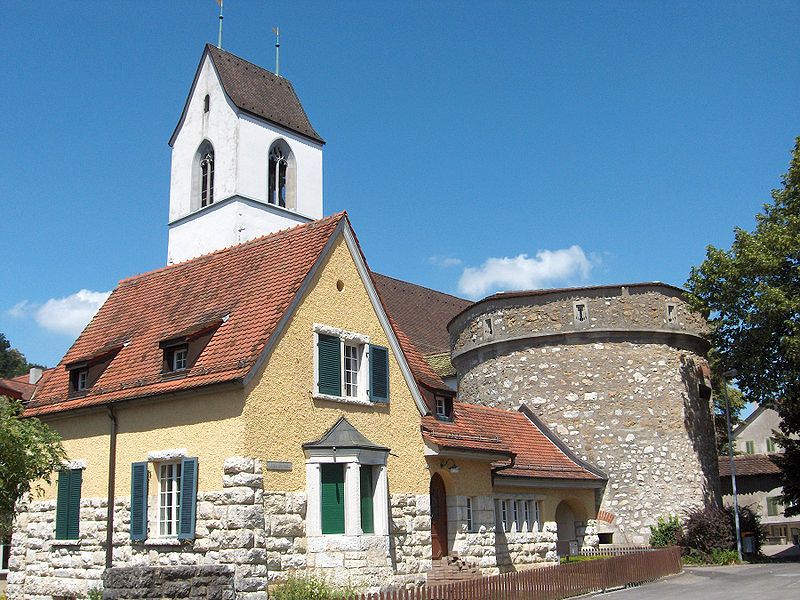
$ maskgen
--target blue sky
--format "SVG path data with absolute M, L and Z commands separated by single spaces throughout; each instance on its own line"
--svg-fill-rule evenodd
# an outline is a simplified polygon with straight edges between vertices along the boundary
M 475 296 L 506 288 L 660 280 L 681 285 L 709 244 L 729 246 L 734 226 L 748 227 L 787 167 L 794 137 L 800 134 L 799 2 L 543 2 L 537 3 L 435 2 L 254 2 L 227 0 L 224 48 L 269 68 L 275 60 L 271 27 L 282 29 L 281 73 L 292 80 L 315 127 L 327 141 L 324 164 L 326 214 L 347 209 L 374 270 L 457 294 Z M 205 41 L 216 41 L 216 4 L 211 0 L 174 1 L 6 3 L 0 27 L 6 58 L 1 64 L 0 218 L 4 244 L 0 293 L 0 330 L 32 360 L 54 366 L 99 301 L 120 279 L 162 266 L 166 258 L 170 152 L 166 142 L 176 123 Z

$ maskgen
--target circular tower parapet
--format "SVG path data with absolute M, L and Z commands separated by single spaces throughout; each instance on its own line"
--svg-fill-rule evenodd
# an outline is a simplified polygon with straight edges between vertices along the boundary
M 688 508 L 716 501 L 720 492 L 712 415 L 706 320 L 689 307 L 683 289 L 655 282 L 620 286 L 605 286 L 496 294 L 474 304 L 451 320 L 452 361 L 458 373 L 458 397 L 462 401 L 515 409 L 523 402 L 535 411 L 578 455 L 605 470 L 610 480 L 598 501 L 601 541 L 620 543 L 645 543 L 649 538 L 649 528 L 661 516 L 683 513 Z

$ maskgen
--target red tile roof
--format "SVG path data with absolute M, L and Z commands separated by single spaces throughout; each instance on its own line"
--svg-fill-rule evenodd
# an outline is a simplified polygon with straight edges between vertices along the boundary
M 570 452 L 563 443 L 527 410 L 513 411 L 460 402 L 455 402 L 454 407 L 454 420 L 450 422 L 440 421 L 431 415 L 422 418 L 423 439 L 442 448 L 506 454 L 514 457 L 513 467 L 496 472 L 498 477 L 513 477 L 559 479 L 573 479 L 589 481 L 602 481 L 607 478 L 601 471 L 581 461 Z
M 33 415 L 107 403 L 118 400 L 174 392 L 220 383 L 241 380 L 253 367 L 280 320 L 339 224 L 347 218 L 345 212 L 330 217 L 282 231 L 181 263 L 121 281 L 117 287 L 55 369 L 44 376 L 26 410 L 26 414 Z M 191 369 L 181 378 L 166 378 L 161 375 L 163 355 L 159 342 L 226 317 L 225 322 L 220 325 Z M 93 386 L 83 396 L 68 398 L 69 374 L 64 365 L 97 356 L 102 350 L 121 346 L 120 350 Z
M 347 221 L 346 212 L 296 227 L 122 281 L 57 366 L 43 377 L 32 400 L 26 404 L 26 414 L 34 415 L 104 404 L 121 400 L 187 390 L 214 384 L 240 381 L 254 366 L 279 322 L 340 223 Z M 215 331 L 194 365 L 182 376 L 161 376 L 163 352 L 159 344 L 164 341 L 195 334 L 216 327 Z M 451 392 L 386 310 L 405 357 L 417 382 L 431 391 Z M 103 355 L 113 357 L 106 369 L 85 394 L 69 398 L 69 365 L 98 361 Z
M 472 302 L 415 284 L 379 274 L 373 272 L 373 277 L 376 288 L 388 310 L 424 356 L 451 351 L 449 334 L 446 327 L 451 318 L 472 304 Z
M 737 477 L 755 476 L 762 475 L 772 475 L 780 473 L 780 469 L 774 461 L 774 455 L 755 454 L 753 455 L 735 455 L 734 459 Z M 729 456 L 719 456 L 719 465 L 720 477 L 730 477 L 731 473 Z
M 29 375 L 25 374 L 17 377 L 0 379 L 0 395 L 5 395 L 15 399 L 19 399 L 26 401 L 30 399 L 37 385 L 29 383 Z

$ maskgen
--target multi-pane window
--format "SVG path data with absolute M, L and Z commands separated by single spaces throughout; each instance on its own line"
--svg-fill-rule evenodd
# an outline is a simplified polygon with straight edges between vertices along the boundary
M 181 491 L 181 463 L 168 463 L 159 465 L 159 498 L 158 525 L 159 535 L 164 537 L 177 536 L 180 519 Z
M 173 351 L 173 359 L 172 370 L 175 371 L 185 370 L 187 367 L 187 360 L 188 352 L 187 348 L 180 348 Z
M 358 397 L 359 376 L 361 348 L 358 346 L 345 344 L 344 363 L 344 372 L 345 396 L 354 398 Z
M 79 391 L 87 390 L 88 371 L 86 370 L 82 370 L 78 372 L 77 376 L 76 389 Z
M 505 533 L 514 532 L 530 532 L 538 529 L 540 517 L 539 510 L 539 503 L 533 500 L 521 499 L 508 499 L 499 501 L 500 512 L 498 525 Z
M 348 333 L 346 340 L 344 335 L 333 335 L 325 333 L 316 333 L 315 385 L 314 394 L 324 395 L 327 399 L 346 398 L 350 401 L 380 403 L 387 403 L 389 399 L 389 354 L 387 348 L 371 344 L 358 334 Z
M 475 529 L 474 523 L 473 508 L 473 499 L 467 496 L 466 501 L 466 516 L 467 530 L 472 533 Z
M 755 454 L 755 448 L 754 441 L 746 441 L 745 445 L 746 447 L 746 453 L 749 454 Z
M 200 162 L 201 172 L 201 207 L 205 207 L 214 203 L 214 154 L 213 150 L 207 150 L 203 155 Z

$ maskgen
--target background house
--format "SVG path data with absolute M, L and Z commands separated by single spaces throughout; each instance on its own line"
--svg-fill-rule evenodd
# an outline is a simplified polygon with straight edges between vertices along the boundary
M 768 532 L 767 543 L 776 545 L 793 544 L 800 544 L 800 517 L 784 517 L 785 506 L 778 500 L 783 491 L 780 479 L 780 470 L 773 460 L 775 455 L 783 451 L 774 439 L 774 433 L 780 427 L 780 417 L 774 409 L 760 406 L 732 432 L 736 452 L 742 453 L 734 457 L 737 482 L 738 501 L 741 506 L 746 506 L 759 515 Z M 730 459 L 726 456 L 719 458 L 719 465 L 723 496 L 723 502 L 727 505 L 733 505 Z

